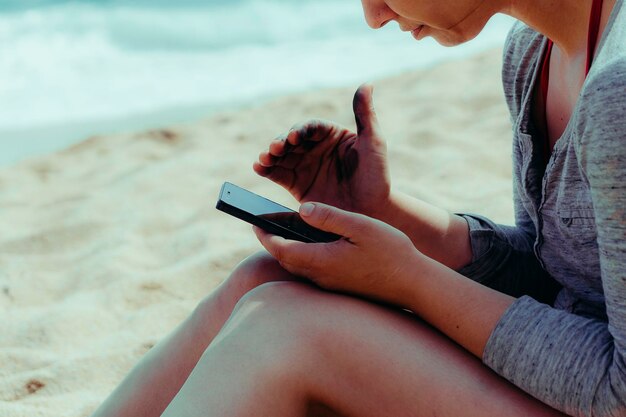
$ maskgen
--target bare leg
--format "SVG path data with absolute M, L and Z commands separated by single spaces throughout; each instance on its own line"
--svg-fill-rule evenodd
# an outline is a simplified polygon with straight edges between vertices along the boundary
M 246 295 L 220 333 L 206 351 L 180 391 L 165 411 L 163 417 L 238 416 L 278 417 L 305 415 L 306 406 L 312 401 L 317 401 L 346 416 L 372 417 L 397 416 L 563 417 L 563 415 L 529 396 L 492 372 L 476 358 L 409 313 L 394 310 L 353 298 L 325 292 L 300 283 L 274 283 L 261 286 Z
M 117 416 L 140 417 L 159 416 L 176 394 L 187 378 L 201 356 L 232 312 L 233 308 L 242 296 L 250 290 L 266 282 L 277 280 L 298 280 L 281 268 L 275 260 L 266 253 L 262 252 L 245 259 L 218 288 L 201 302 L 194 312 L 169 335 L 149 351 L 95 413 L 92 417 Z

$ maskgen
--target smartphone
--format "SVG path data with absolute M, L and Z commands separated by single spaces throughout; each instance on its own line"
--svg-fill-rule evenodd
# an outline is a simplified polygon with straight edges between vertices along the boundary
M 309 243 L 338 241 L 341 236 L 314 228 L 302 220 L 299 213 L 226 181 L 222 186 L 216 208 L 235 217 L 257 226 L 268 232 L 285 238 Z

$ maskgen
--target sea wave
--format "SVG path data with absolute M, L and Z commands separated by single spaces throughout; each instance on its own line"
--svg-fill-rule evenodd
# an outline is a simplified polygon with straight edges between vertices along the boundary
M 0 42 L 3 46 L 0 63 L 0 132 L 36 129 L 51 125 L 83 124 L 87 121 L 112 120 L 179 107 L 219 108 L 224 105 L 247 102 L 258 98 L 321 87 L 354 84 L 484 49 L 501 43 L 511 23 L 511 19 L 497 18 L 480 38 L 461 48 L 445 49 L 429 39 L 418 43 L 392 25 L 375 32 L 366 26 L 359 1 L 331 0 L 193 0 L 171 1 L 141 0 L 69 1 L 3 0 L 0 7 Z
M 98 36 L 106 39 L 119 48 L 140 50 L 189 49 L 211 50 L 246 44 L 263 44 L 268 45 L 310 39 L 330 39 L 344 34 L 367 30 L 360 16 L 358 5 L 345 2 L 330 1 L 306 2 L 299 3 L 276 0 L 268 1 L 254 0 L 213 4 L 194 7 L 190 4 L 176 8 L 168 7 L 164 9 L 151 4 L 147 8 L 115 2 L 106 7 L 101 3 L 61 3 L 28 10 L 20 13 L 0 14 L 1 21 L 0 34 L 6 44 L 14 44 L 37 37 L 41 39 L 65 37 L 72 39 L 83 36 Z

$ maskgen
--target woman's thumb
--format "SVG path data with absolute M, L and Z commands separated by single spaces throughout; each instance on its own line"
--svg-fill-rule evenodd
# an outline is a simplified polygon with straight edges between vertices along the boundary
M 340 209 L 332 206 L 320 203 L 314 203 L 308 202 L 301 205 L 299 212 L 304 221 L 310 225 L 321 230 L 337 234 L 345 237 L 349 237 L 358 229 L 362 228 L 363 219 L 361 219 L 359 214 L 346 211 Z
M 379 138 L 378 137 L 379 130 L 377 117 L 374 109 L 373 98 L 373 86 L 370 84 L 364 84 L 359 87 L 355 93 L 353 101 L 353 109 L 355 116 L 358 137 L 366 136 Z

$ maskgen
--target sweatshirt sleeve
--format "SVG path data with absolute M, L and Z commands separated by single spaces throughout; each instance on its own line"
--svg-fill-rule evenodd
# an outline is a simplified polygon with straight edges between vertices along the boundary
M 471 214 L 459 214 L 468 222 L 472 255 L 472 262 L 459 270 L 461 274 L 488 287 L 509 295 L 516 297 L 527 295 L 543 303 L 552 304 L 561 287 L 541 266 L 533 250 L 533 245 L 535 237 L 533 232 L 525 228 L 526 222 L 522 218 L 528 216 L 516 197 L 515 210 L 517 219 L 516 226 L 499 225 L 482 216 Z
M 542 267 L 534 252 L 534 243 L 536 239 L 535 225 L 522 203 L 519 190 L 522 186 L 521 171 L 523 155 L 519 141 L 514 134 L 512 150 L 513 168 L 513 196 L 515 215 L 515 226 L 497 224 L 484 217 L 473 214 L 458 214 L 468 222 L 473 262 L 457 271 L 463 275 L 486 286 L 515 297 L 528 295 L 544 303 L 552 304 L 561 287 Z M 520 62 L 528 62 L 532 59 L 526 50 L 529 44 L 541 44 L 541 38 L 532 30 L 518 21 L 512 28 L 506 40 L 503 51 L 503 63 L 502 76 L 506 102 L 513 122 L 519 115 L 522 99 L 522 85 L 526 75 L 520 68 Z
M 580 142 L 578 146 L 581 168 L 588 180 L 594 207 L 600 257 L 601 279 L 605 297 L 608 322 L 576 315 L 555 309 L 526 296 L 520 298 L 506 311 L 488 340 L 482 360 L 495 371 L 540 400 L 573 416 L 614 417 L 626 417 L 626 88 L 626 61 L 614 63 L 601 73 L 612 76 L 591 78 L 581 98 L 585 106 L 578 123 Z

